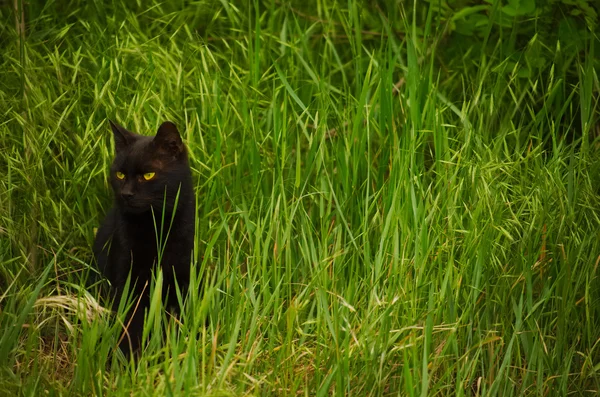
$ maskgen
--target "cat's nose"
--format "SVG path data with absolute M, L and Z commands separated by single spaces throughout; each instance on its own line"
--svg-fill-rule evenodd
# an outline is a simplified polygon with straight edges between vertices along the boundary
M 129 200 L 133 198 L 134 194 L 133 192 L 129 191 L 125 191 L 121 193 L 122 198 L 126 200 Z

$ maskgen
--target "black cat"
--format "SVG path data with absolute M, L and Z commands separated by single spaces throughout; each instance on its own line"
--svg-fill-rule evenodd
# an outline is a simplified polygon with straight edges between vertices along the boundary
M 195 200 L 186 148 L 175 125 L 168 121 L 162 124 L 154 137 L 142 136 L 134 133 L 117 124 L 109 121 L 115 138 L 116 156 L 110 170 L 110 180 L 115 197 L 114 205 L 105 218 L 97 233 L 94 245 L 94 255 L 100 272 L 110 281 L 114 308 L 118 306 L 128 276 L 131 272 L 131 284 L 135 299 L 139 303 L 135 311 L 135 303 L 124 325 L 129 325 L 120 345 L 122 351 L 127 354 L 138 351 L 141 341 L 145 309 L 149 307 L 149 288 L 152 271 L 159 264 L 163 272 L 163 296 L 169 305 L 178 307 L 175 280 L 183 295 L 187 292 L 190 265 L 194 236 Z

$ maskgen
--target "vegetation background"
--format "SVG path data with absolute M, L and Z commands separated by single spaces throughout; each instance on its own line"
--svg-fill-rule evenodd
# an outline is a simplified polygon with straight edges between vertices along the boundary
M 591 0 L 517 0 L 337 1 L 333 0 L 59 1 L 13 0 L 0 3 L 0 395 L 419 395 L 500 396 L 521 395 L 598 395 L 600 388 L 600 82 L 599 2 Z M 149 343 L 135 366 L 114 350 L 120 327 L 86 283 L 93 271 L 91 248 L 95 229 L 111 204 L 107 174 L 113 153 L 108 117 L 143 134 L 152 134 L 165 118 L 177 122 L 189 147 L 197 194 L 196 278 L 180 323 L 164 314 L 157 298 L 148 314 Z

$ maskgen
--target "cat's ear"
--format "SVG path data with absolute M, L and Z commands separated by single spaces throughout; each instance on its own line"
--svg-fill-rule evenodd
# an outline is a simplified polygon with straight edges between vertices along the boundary
M 110 120 L 109 119 L 109 123 L 113 132 L 115 143 L 115 147 L 117 152 L 121 151 L 127 147 L 132 144 L 135 139 L 135 134 L 118 124 Z
M 176 158 L 185 152 L 185 148 L 178 130 L 174 123 L 169 121 L 166 121 L 161 124 L 153 141 L 156 148 L 161 151 Z

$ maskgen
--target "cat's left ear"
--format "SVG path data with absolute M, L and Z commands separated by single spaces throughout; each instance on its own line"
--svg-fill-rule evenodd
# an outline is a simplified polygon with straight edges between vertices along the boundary
M 169 121 L 166 121 L 161 124 L 153 141 L 157 148 L 158 149 L 166 153 L 175 157 L 178 157 L 185 152 L 185 148 L 179 132 L 174 123 Z
M 136 138 L 136 134 L 128 130 L 122 126 L 116 123 L 111 120 L 108 120 L 110 125 L 113 132 L 115 143 L 115 148 L 118 153 L 133 143 Z

